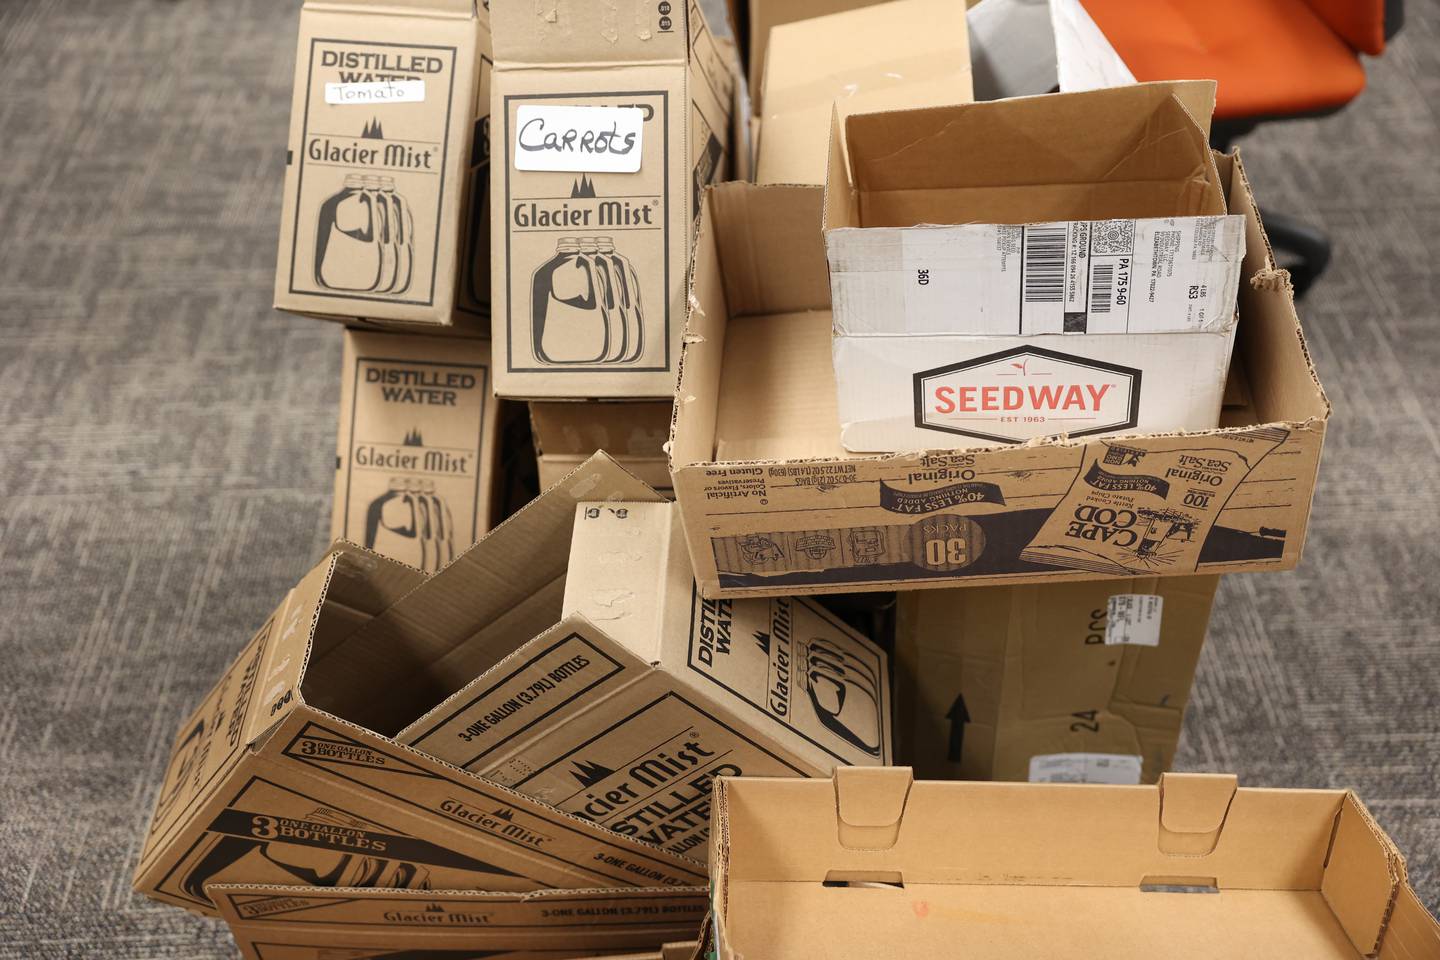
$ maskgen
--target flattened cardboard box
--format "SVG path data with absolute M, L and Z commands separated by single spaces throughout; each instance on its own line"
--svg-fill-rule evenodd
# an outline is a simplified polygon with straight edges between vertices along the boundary
M 704 921 L 707 905 L 706 888 L 606 890 L 547 890 L 530 893 L 504 893 L 439 890 L 388 890 L 367 888 L 284 887 L 269 885 L 211 885 L 208 890 L 246 960 L 330 960 L 343 954 L 346 960 L 481 956 L 501 960 L 559 960 L 587 952 L 655 949 L 678 938 L 693 937 Z
M 826 190 L 825 233 L 832 291 L 835 366 L 842 445 L 856 452 L 1017 444 L 1039 437 L 1210 429 L 1217 425 L 1235 332 L 1235 302 L 1244 250 L 1244 216 L 1228 212 L 1207 139 L 1214 81 L 1191 81 L 852 116 L 835 115 Z M 1181 102 L 1203 103 L 1198 119 Z
M 906 768 L 845 768 L 831 780 L 723 779 L 717 787 L 716 853 L 710 857 L 715 938 L 720 959 L 825 957 L 829 960 L 869 960 L 874 957 L 1093 960 L 1304 958 L 1308 960 L 1432 960 L 1440 956 L 1440 927 L 1421 904 L 1407 877 L 1404 858 L 1355 795 L 1348 791 L 1238 788 L 1232 775 L 1165 774 L 1157 786 L 913 782 Z
M 842 115 L 968 101 L 973 97 L 964 0 L 899 0 L 777 26 L 771 31 L 764 76 L 764 88 L 757 100 L 761 117 L 756 175 L 757 183 L 824 184 L 832 115 L 837 109 Z
M 899 596 L 895 652 L 897 754 L 923 779 L 1152 783 L 1171 767 L 1219 578 L 1192 576 L 906 592 Z
M 775 595 L 1258 570 L 1291 569 L 1300 559 L 1329 408 L 1305 347 L 1286 273 L 1275 267 L 1238 155 L 1216 160 L 1230 209 L 1246 217 L 1246 252 L 1234 364 L 1250 387 L 1251 406 L 1225 409 L 1220 429 L 1086 441 L 1042 440 L 1010 448 L 868 456 L 847 454 L 840 445 L 832 362 L 828 275 L 818 231 L 821 199 L 819 189 L 728 184 L 713 188 L 702 220 L 693 297 L 671 438 L 671 471 L 699 587 L 705 596 Z M 727 353 L 746 362 L 725 364 Z
M 520 398 L 662 398 L 672 395 L 685 309 L 688 266 L 701 189 L 725 172 L 735 76 L 731 47 L 715 43 L 696 1 L 631 4 L 623 17 L 607 5 L 506 0 L 492 7 L 496 55 L 492 108 L 498 165 L 492 165 L 492 192 L 504 212 L 492 219 L 494 330 L 499 396 Z
M 489 343 L 482 341 L 345 330 L 332 523 L 332 537 L 351 541 L 426 572 L 435 572 L 490 529 L 495 513 L 500 404 L 493 398 Z
M 840 764 L 877 764 L 889 761 L 889 672 L 884 653 L 816 604 L 786 598 L 711 603 L 698 599 L 673 504 L 613 502 L 578 506 L 568 564 L 550 627 L 491 646 L 488 669 L 474 671 L 475 680 L 398 733 L 401 742 L 628 836 L 654 843 L 675 854 L 704 855 L 710 824 L 710 787 L 717 775 L 825 776 Z M 555 577 L 550 561 L 530 551 L 537 592 Z M 495 554 L 497 566 L 512 559 Z
M 614 833 L 402 745 L 392 734 L 479 673 L 486 640 L 511 629 L 528 638 L 554 618 L 553 606 L 506 576 L 517 555 L 562 556 L 548 571 L 559 582 L 577 501 L 654 499 L 656 495 L 601 455 L 485 536 L 434 577 L 343 542 L 288 594 L 177 735 L 134 877 L 137 890 L 156 899 L 213 914 L 205 885 L 226 882 L 492 890 L 690 885 L 704 875 L 699 863 Z M 506 569 L 475 562 L 481 548 L 507 559 Z
M 473 150 L 487 108 L 477 106 L 483 62 L 488 51 L 488 13 L 471 0 L 420 0 L 398 5 L 369 0 L 347 3 L 309 0 L 302 9 L 275 288 L 276 307 L 331 319 L 448 327 L 468 314 L 455 312 L 457 284 L 467 290 L 460 302 L 473 315 L 483 294 L 467 276 L 461 248 L 473 259 L 481 254 L 474 241 L 475 212 L 469 207 Z

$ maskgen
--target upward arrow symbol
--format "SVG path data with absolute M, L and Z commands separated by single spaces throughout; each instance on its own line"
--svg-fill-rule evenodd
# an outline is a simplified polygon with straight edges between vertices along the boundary
M 964 701 L 963 694 L 958 694 L 946 716 L 951 724 L 947 759 L 952 762 L 960 763 L 962 754 L 965 726 L 971 719 Z

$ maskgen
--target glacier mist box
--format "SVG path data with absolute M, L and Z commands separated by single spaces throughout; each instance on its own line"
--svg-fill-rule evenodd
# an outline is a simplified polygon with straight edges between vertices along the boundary
M 346 3 L 310 0 L 302 7 L 274 295 L 277 308 L 327 319 L 444 331 L 456 325 L 483 329 L 485 292 L 463 260 L 485 255 L 488 245 L 477 242 L 486 205 L 473 188 L 483 162 L 487 103 L 481 103 L 481 76 L 489 45 L 488 12 L 473 0 L 411 0 L 403 5 L 370 0 Z
M 494 394 L 488 341 L 345 329 L 331 537 L 345 539 L 427 572 L 435 572 L 476 541 L 493 524 L 497 500 L 500 405 Z
M 516 398 L 668 398 L 673 389 L 684 317 L 691 242 L 702 187 L 726 173 L 736 73 L 731 49 L 712 38 L 698 4 L 660 0 L 627 4 L 623 17 L 611 4 L 537 4 L 524 0 L 500 0 L 491 6 L 496 56 L 492 98 L 492 304 L 498 395 Z

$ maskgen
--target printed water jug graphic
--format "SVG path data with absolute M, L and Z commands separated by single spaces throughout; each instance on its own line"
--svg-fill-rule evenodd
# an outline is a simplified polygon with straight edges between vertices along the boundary
M 821 637 L 812 637 L 801 649 L 806 692 L 816 716 L 824 727 L 871 756 L 881 757 L 882 737 L 879 725 L 880 689 L 883 679 L 872 667 L 853 655 L 840 645 Z
M 364 537 L 365 547 L 410 564 L 425 572 L 435 572 L 450 562 L 455 554 L 453 517 L 448 502 L 436 493 L 434 481 L 396 478 L 390 481 L 387 491 L 375 498 L 367 507 Z
M 635 362 L 643 349 L 643 315 L 640 302 L 638 277 L 628 259 L 616 251 L 611 237 L 563 237 L 558 240 L 555 255 L 534 272 L 532 279 L 532 336 L 536 358 L 547 364 L 603 364 Z
M 413 218 L 408 201 L 396 191 L 393 178 L 351 173 L 344 178 L 342 189 L 322 203 L 318 216 L 314 267 L 316 283 L 328 289 L 342 291 L 392 294 L 403 293 L 410 287 L 413 267 Z

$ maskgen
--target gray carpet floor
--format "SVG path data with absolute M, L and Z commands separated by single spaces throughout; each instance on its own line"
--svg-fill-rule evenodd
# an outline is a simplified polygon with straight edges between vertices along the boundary
M 135 897 L 129 879 L 173 732 L 224 665 L 326 544 L 341 342 L 338 328 L 277 314 L 269 308 L 298 3 L 271 0 L 2 0 L 0 7 L 0 662 L 0 958 L 208 958 L 234 955 L 224 927 Z M 1296 573 L 1231 576 L 1223 585 L 1177 765 L 1183 770 L 1236 771 L 1247 785 L 1355 787 L 1410 858 L 1411 875 L 1427 904 L 1440 907 L 1440 481 L 1440 281 L 1440 0 L 1410 0 L 1408 28 L 1370 71 L 1371 89 L 1339 116 L 1266 128 L 1242 143 L 1261 202 L 1324 225 L 1337 239 L 1336 263 L 1301 310 L 1334 412 L 1305 562 Z

